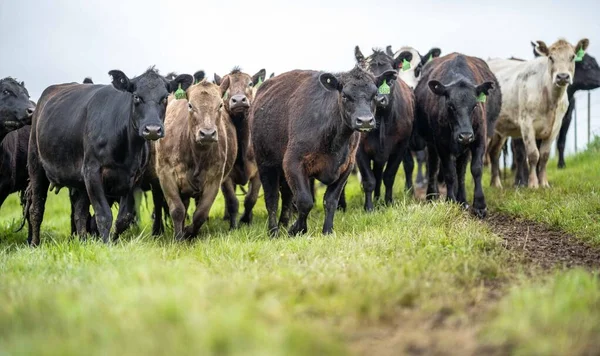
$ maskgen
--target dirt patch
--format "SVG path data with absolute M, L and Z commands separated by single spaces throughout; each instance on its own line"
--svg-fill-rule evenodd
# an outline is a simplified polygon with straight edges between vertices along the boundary
M 528 220 L 520 219 L 497 213 L 493 213 L 485 220 L 493 232 L 503 238 L 507 249 L 521 255 L 525 258 L 525 263 L 531 263 L 546 269 L 551 269 L 557 267 L 565 268 L 582 267 L 590 269 L 598 269 L 600 265 L 600 249 L 592 247 L 571 235 L 563 232 L 550 229 L 542 224 Z

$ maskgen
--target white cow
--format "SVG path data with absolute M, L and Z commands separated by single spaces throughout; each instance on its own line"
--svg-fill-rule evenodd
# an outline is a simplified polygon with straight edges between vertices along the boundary
M 565 40 L 561 39 L 548 48 L 543 41 L 537 41 L 536 51 L 540 57 L 527 61 L 500 59 L 489 60 L 488 64 L 498 79 L 502 94 L 502 109 L 495 126 L 495 132 L 489 147 L 492 170 L 491 186 L 501 187 L 499 168 L 499 158 L 502 146 L 508 137 L 523 138 L 526 148 L 530 174 L 528 183 L 530 188 L 549 187 L 546 171 L 546 166 L 552 144 L 559 132 L 563 117 L 568 108 L 567 87 L 573 81 L 575 66 L 575 59 L 578 51 L 585 51 L 589 43 L 588 39 L 582 39 L 575 47 Z M 542 141 L 538 152 L 536 138 Z

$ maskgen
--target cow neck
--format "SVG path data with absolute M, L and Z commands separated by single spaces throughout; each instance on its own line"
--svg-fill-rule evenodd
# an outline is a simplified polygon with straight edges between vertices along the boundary
M 140 153 L 146 141 L 144 138 L 140 137 L 138 133 L 139 129 L 132 123 L 135 121 L 130 119 L 127 128 L 128 152 L 132 153 L 136 155 Z M 132 119 L 135 114 L 133 107 L 133 102 L 130 117 Z
M 238 145 L 238 149 L 235 164 L 239 166 L 243 164 L 243 159 L 246 154 L 246 149 L 249 144 L 249 125 L 246 113 L 240 113 L 236 114 L 230 113 L 229 115 L 232 123 L 235 128 L 237 141 Z
M 329 123 L 325 137 L 325 142 L 327 142 L 331 152 L 335 152 L 339 150 L 344 146 L 347 145 L 351 137 L 355 133 L 354 129 L 349 126 L 346 121 L 340 104 L 338 104 L 336 108 L 337 110 L 336 116 L 340 119 L 329 120 Z
M 566 94 L 567 88 L 569 86 L 561 87 L 554 84 L 550 73 L 549 60 L 548 58 L 544 63 L 544 76 L 541 77 L 541 87 L 543 87 L 549 95 L 550 102 L 551 108 L 556 108 L 558 104 L 561 97 Z

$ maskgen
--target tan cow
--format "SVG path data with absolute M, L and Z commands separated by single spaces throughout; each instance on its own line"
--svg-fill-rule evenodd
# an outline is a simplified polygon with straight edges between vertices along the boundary
M 237 143 L 235 139 L 235 130 L 228 114 L 224 107 L 222 98 L 223 94 L 218 86 L 205 80 L 190 87 L 186 92 L 188 100 L 181 99 L 172 101 L 168 104 L 165 122 L 165 136 L 156 146 L 156 166 L 157 174 L 173 220 L 174 231 L 176 239 L 186 239 L 196 236 L 203 223 L 207 220 L 210 209 L 217 195 L 223 179 L 229 174 L 237 154 Z M 196 206 L 191 225 L 183 229 L 189 198 L 194 198 Z
M 565 40 L 561 39 L 549 47 L 542 41 L 537 41 L 536 51 L 540 57 L 527 61 L 521 61 L 502 59 L 494 59 L 487 62 L 499 81 L 502 94 L 502 109 L 495 127 L 495 132 L 489 147 L 490 158 L 492 165 L 492 175 L 491 186 L 501 187 L 499 168 L 499 158 L 502 146 L 508 137 L 523 138 L 525 143 L 530 171 L 529 188 L 549 187 L 546 171 L 546 167 L 552 144 L 559 132 L 563 117 L 568 107 L 567 86 L 571 84 L 574 76 L 576 52 L 580 50 L 585 51 L 589 43 L 588 39 L 581 39 L 575 47 Z M 536 145 L 536 138 L 541 140 L 539 151 Z

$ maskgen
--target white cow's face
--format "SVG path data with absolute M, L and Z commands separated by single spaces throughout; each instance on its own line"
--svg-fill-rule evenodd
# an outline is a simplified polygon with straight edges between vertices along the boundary
M 537 41 L 537 46 L 535 50 L 539 55 L 547 57 L 549 62 L 549 69 L 553 84 L 563 87 L 572 84 L 574 79 L 576 53 L 579 49 L 586 50 L 589 44 L 589 40 L 585 39 L 581 40 L 575 47 L 566 41 L 561 39 L 548 48 L 543 41 Z
M 415 88 L 421 77 L 421 73 L 426 64 L 432 59 L 440 56 L 441 52 L 440 48 L 432 48 L 423 56 L 415 49 L 411 47 L 401 47 L 393 56 L 394 59 L 400 59 L 399 76 L 407 85 L 413 89 Z M 408 64 L 401 59 L 406 59 Z

